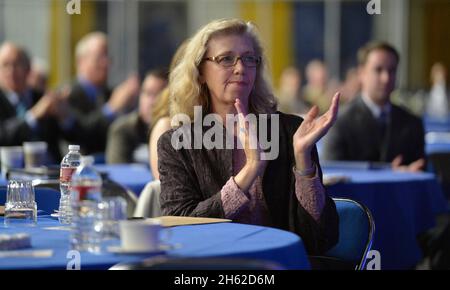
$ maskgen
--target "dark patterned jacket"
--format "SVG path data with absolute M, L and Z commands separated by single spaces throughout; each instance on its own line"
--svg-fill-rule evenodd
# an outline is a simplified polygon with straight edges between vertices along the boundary
M 224 218 L 220 191 L 223 186 L 233 174 L 232 149 L 174 149 L 171 144 L 171 138 L 176 129 L 172 129 L 161 136 L 158 143 L 159 167 L 162 191 L 160 198 L 163 215 L 190 216 Z M 338 217 L 333 200 L 327 196 L 325 205 L 318 223 L 313 218 L 300 204 L 295 194 L 295 177 L 293 171 L 293 167 L 295 163 L 292 140 L 294 134 L 302 121 L 300 117 L 276 112 L 279 116 L 279 154 L 277 158 L 268 162 L 263 178 L 263 190 L 265 198 L 272 221 L 272 226 L 296 233 L 301 237 L 309 254 L 314 255 L 321 254 L 334 245 L 338 239 Z M 322 173 L 319 163 L 317 151 L 313 149 L 312 159 L 318 167 L 319 176 L 322 180 Z M 188 130 L 194 135 L 193 126 L 185 125 Z M 207 126 L 203 128 L 203 133 L 208 130 Z

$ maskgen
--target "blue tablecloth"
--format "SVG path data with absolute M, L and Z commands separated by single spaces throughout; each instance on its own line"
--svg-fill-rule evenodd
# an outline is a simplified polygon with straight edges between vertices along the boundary
M 172 227 L 170 244 L 179 245 L 170 250 L 166 254 L 173 257 L 237 257 L 267 260 L 277 263 L 288 269 L 309 269 L 309 263 L 301 239 L 293 233 L 277 229 L 265 227 L 232 223 L 208 224 Z M 0 218 L 1 233 L 7 233 L 25 232 L 31 235 L 33 249 L 53 249 L 53 256 L 48 258 L 0 258 L 0 269 L 65 269 L 70 259 L 66 257 L 69 250 L 69 230 L 45 229 L 51 227 L 61 227 L 58 222 L 48 217 L 38 217 L 38 226 L 25 228 L 3 228 L 3 218 Z M 81 269 L 106 269 L 120 262 L 127 262 L 138 261 L 152 256 L 152 254 L 140 255 L 127 255 L 104 252 L 100 254 L 81 253 Z
M 450 153 L 450 132 L 439 132 L 433 131 L 435 132 L 428 132 L 425 136 L 425 141 L 426 145 L 425 147 L 425 151 L 427 155 L 439 153 Z
M 376 226 L 374 241 L 372 248 L 379 251 L 381 255 L 381 269 L 407 269 L 413 267 L 423 257 L 416 239 L 416 235 L 434 226 L 436 215 L 447 210 L 447 204 L 440 187 L 432 173 L 406 173 L 394 172 L 388 169 L 378 170 L 370 170 L 358 168 L 353 169 L 349 168 L 342 169 L 324 167 L 324 176 L 344 176 L 350 178 L 350 181 L 328 186 L 328 191 L 331 196 L 349 198 L 356 200 L 366 205 L 372 212 Z
M 148 182 L 153 180 L 153 177 L 150 170 L 149 170 L 148 166 L 141 164 L 110 164 L 108 165 L 95 165 L 95 168 L 100 171 L 107 173 L 109 178 L 114 181 L 128 188 L 134 192 L 138 197 Z
M 435 118 L 428 116 L 423 116 L 423 121 L 425 132 L 449 132 L 450 130 L 450 116 L 443 118 Z
M 425 151 L 427 155 L 429 155 L 435 153 L 450 153 L 450 143 L 427 143 L 425 147 Z

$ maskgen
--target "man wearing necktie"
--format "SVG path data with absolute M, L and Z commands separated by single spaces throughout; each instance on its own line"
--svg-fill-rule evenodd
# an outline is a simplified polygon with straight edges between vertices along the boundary
M 111 92 L 107 86 L 108 72 L 110 61 L 108 54 L 108 47 L 107 38 L 105 34 L 101 32 L 93 32 L 84 36 L 77 44 L 75 53 L 76 55 L 77 79 L 73 84 L 68 98 L 71 109 L 75 114 L 78 126 L 78 138 L 74 142 L 80 145 L 82 154 L 88 154 L 101 153 L 105 151 L 106 147 L 107 132 L 110 125 L 115 119 L 123 113 L 128 113 L 127 109 L 135 105 L 140 86 L 138 77 L 135 75 L 131 76 Z
M 380 128 L 381 135 L 384 139 L 386 131 L 388 123 L 388 114 L 387 110 L 381 110 L 381 111 L 377 119 L 380 127 Z
M 59 162 L 60 156 L 59 148 L 58 144 L 59 140 L 59 123 L 56 118 L 60 100 L 51 94 L 43 95 L 30 89 L 27 85 L 27 79 L 30 69 L 30 61 L 28 56 L 24 49 L 10 42 L 5 42 L 0 47 L 0 146 L 22 145 L 23 141 L 31 141 L 35 140 L 44 141 L 48 143 L 50 162 Z
M 391 45 L 381 42 L 372 42 L 361 48 L 358 53 L 359 71 L 359 77 L 361 84 L 361 91 L 360 96 L 356 98 L 342 110 L 335 125 L 329 132 L 324 141 L 324 158 L 331 160 L 390 162 L 394 169 L 414 171 L 423 169 L 425 165 L 424 140 L 424 130 L 421 119 L 413 115 L 406 110 L 391 103 L 390 96 L 395 87 L 397 66 L 399 62 L 399 54 Z

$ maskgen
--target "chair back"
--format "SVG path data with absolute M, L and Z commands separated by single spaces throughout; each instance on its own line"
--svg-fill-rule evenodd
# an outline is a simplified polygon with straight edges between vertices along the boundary
M 159 199 L 160 197 L 161 189 L 160 180 L 155 180 L 147 183 L 146 187 L 142 191 L 138 199 L 134 213 L 134 217 L 147 217 L 151 218 L 160 216 L 162 215 L 160 203 Z
M 136 204 L 138 199 L 135 193 L 114 181 L 106 177 L 103 177 L 102 192 L 102 197 L 121 197 L 126 200 L 127 204 L 127 217 L 132 217 L 135 210 Z
M 362 204 L 354 200 L 341 198 L 332 198 L 335 202 L 339 218 L 339 239 L 337 244 L 324 255 L 326 256 L 333 257 L 348 262 L 355 263 L 355 270 L 362 270 L 365 266 L 367 254 L 371 247 L 375 230 L 375 224 L 370 210 Z
M 34 189 L 35 193 L 35 198 L 37 205 L 38 210 L 44 211 L 48 214 L 50 214 L 54 213 L 54 211 L 59 209 L 60 198 L 61 196 L 60 191 L 53 188 L 47 187 L 36 187 L 35 185 Z

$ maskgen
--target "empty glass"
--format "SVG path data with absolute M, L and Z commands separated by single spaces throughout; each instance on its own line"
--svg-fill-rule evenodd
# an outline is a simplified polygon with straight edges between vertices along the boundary
M 35 195 L 32 183 L 32 181 L 20 180 L 11 180 L 8 182 L 6 202 L 5 205 L 5 209 L 4 222 L 5 226 L 32 226 L 36 224 L 37 220 L 37 205 L 35 201 Z
M 127 220 L 127 202 L 124 198 L 117 196 L 115 197 L 104 197 L 102 201 L 99 206 L 102 212 L 102 233 L 104 239 L 115 238 L 119 238 L 120 235 L 119 230 L 119 220 Z

